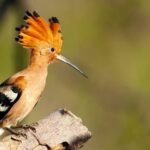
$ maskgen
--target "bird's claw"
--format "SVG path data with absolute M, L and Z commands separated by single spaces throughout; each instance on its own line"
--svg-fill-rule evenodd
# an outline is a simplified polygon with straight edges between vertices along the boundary
M 36 128 L 34 126 L 30 125 L 23 125 L 22 128 L 26 130 L 30 130 L 28 129 L 32 130 L 35 134 L 36 132 Z
M 34 124 L 30 125 L 24 125 L 13 127 L 15 129 L 20 129 L 29 130 L 29 129 L 33 131 L 35 133 L 36 132 L 36 128 L 34 126 L 36 125 Z
M 20 132 L 16 131 L 11 128 L 5 128 L 7 131 L 16 136 L 20 137 L 21 136 L 27 139 L 27 137 L 26 133 L 22 133 L 20 130 Z
M 26 134 L 21 132 L 17 132 L 17 133 L 14 134 L 13 132 L 13 134 L 19 137 L 21 137 L 21 136 L 25 138 L 26 139 L 27 139 L 27 135 Z

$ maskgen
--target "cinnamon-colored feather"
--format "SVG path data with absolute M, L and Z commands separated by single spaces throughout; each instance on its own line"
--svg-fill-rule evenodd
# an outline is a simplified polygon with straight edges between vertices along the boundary
M 26 11 L 26 16 L 25 14 L 24 18 L 26 25 L 23 25 L 19 28 L 17 28 L 18 33 L 18 37 L 16 39 L 20 44 L 27 48 L 29 48 L 37 50 L 43 47 L 51 47 L 52 45 L 58 50 L 58 54 L 60 52 L 62 44 L 62 40 L 61 29 L 58 19 L 56 17 L 52 17 L 49 22 L 50 22 L 50 24 L 44 20 L 41 16 L 34 11 L 32 15 L 30 12 Z

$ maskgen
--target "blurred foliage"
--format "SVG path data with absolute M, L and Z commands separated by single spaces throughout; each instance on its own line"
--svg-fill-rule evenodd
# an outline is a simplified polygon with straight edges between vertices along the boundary
M 88 150 L 149 150 L 150 146 L 150 113 L 149 109 L 150 103 L 150 52 L 150 2 L 145 0 L 97 0 L 93 1 L 87 0 L 79 0 L 73 1 L 67 0 L 63 1 L 55 0 L 47 0 L 43 1 L 39 0 L 26 0 L 23 8 L 10 7 L 3 22 L 1 22 L 1 34 L 0 39 L 1 53 L 0 57 L 1 61 L 0 65 L 1 71 L 0 81 L 2 81 L 15 72 L 24 67 L 24 58 L 26 58 L 29 50 L 22 50 L 20 45 L 15 45 L 14 39 L 15 35 L 14 28 L 22 23 L 20 19 L 25 9 L 38 11 L 44 18 L 48 18 L 52 16 L 57 16 L 61 21 L 64 39 L 64 43 L 62 51 L 63 54 L 81 67 L 89 76 L 89 80 L 83 79 L 78 73 L 61 63 L 55 63 L 49 67 L 49 75 L 47 81 L 47 85 L 42 98 L 39 103 L 26 120 L 28 122 L 33 122 L 45 116 L 57 108 L 62 107 L 69 109 L 82 118 L 85 123 L 93 133 L 93 137 L 83 149 Z M 17 50 L 19 48 L 21 52 Z

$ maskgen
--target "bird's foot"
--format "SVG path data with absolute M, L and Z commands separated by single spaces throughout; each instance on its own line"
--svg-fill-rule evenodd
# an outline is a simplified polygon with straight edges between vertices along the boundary
M 26 125 L 27 124 L 18 126 L 14 127 L 11 128 L 15 129 L 20 129 L 29 130 L 29 129 L 33 131 L 34 132 L 36 132 L 36 130 L 35 126 L 38 125 L 37 122 L 36 124 Z
M 11 128 L 3 128 L 12 134 L 19 137 L 20 136 L 21 136 L 27 139 L 27 137 L 26 133 L 20 132 L 22 131 L 17 131 Z

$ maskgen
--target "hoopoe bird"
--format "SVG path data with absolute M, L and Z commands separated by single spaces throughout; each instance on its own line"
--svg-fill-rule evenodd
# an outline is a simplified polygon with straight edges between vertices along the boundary
M 48 72 L 48 66 L 55 60 L 59 60 L 71 66 L 78 71 L 84 76 L 87 77 L 78 67 L 73 64 L 66 58 L 60 54 L 63 40 L 62 37 L 60 24 L 58 19 L 55 17 L 50 18 L 48 22 L 43 19 L 37 12 L 29 13 L 31 12 L 27 11 L 24 17 L 25 24 L 20 27 L 15 29 L 18 31 L 18 35 L 15 39 L 18 43 L 22 45 L 23 47 L 31 49 L 31 53 L 29 65 L 23 70 L 15 74 L 3 82 L 0 86 L 0 127 L 1 129 L 5 128 L 10 129 L 13 127 L 17 126 L 17 123 L 23 120 L 32 110 L 38 101 L 44 89 Z

